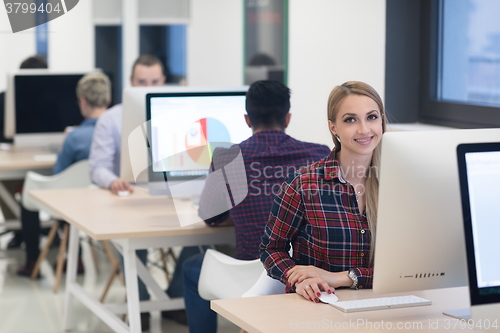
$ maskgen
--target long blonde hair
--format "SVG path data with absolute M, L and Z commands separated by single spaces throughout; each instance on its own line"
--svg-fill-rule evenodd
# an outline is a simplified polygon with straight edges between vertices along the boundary
M 366 96 L 372 99 L 378 106 L 381 113 L 382 121 L 382 131 L 386 132 L 386 114 L 382 100 L 376 90 L 366 83 L 358 81 L 349 81 L 335 87 L 330 94 L 328 100 L 328 120 L 334 122 L 339 108 L 340 102 L 346 97 L 353 94 Z M 375 247 L 375 240 L 377 219 L 378 197 L 378 190 L 379 186 L 378 177 L 378 173 L 380 162 L 381 145 L 379 144 L 374 150 L 367 178 L 365 183 L 366 203 L 366 214 L 368 223 L 371 233 L 370 256 L 370 263 L 373 263 Z M 337 151 L 341 151 L 341 143 L 332 132 L 332 138 Z

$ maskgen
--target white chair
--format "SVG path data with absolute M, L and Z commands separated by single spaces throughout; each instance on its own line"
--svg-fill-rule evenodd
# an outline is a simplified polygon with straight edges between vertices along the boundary
M 285 285 L 278 280 L 274 279 L 267 275 L 267 272 L 264 270 L 261 275 L 253 286 L 240 297 L 252 297 L 270 295 L 281 294 L 285 294 Z
M 22 204 L 27 210 L 34 211 L 43 211 L 43 208 L 28 194 L 32 190 L 45 189 L 83 188 L 91 185 L 89 173 L 89 166 L 87 160 L 82 160 L 72 165 L 60 173 L 52 176 L 46 176 L 30 171 L 27 173 L 23 187 L 22 200 Z M 49 233 L 47 242 L 40 254 L 38 258 L 32 273 L 32 278 L 36 278 L 41 264 L 45 257 L 49 249 L 53 239 L 58 229 L 60 217 L 56 216 L 51 216 L 54 222 Z M 57 292 L 61 277 L 68 234 L 68 227 L 66 224 L 64 231 L 59 250 L 59 255 L 56 273 L 56 278 L 53 292 Z
M 202 298 L 207 300 L 211 300 L 233 298 L 239 298 L 254 285 L 265 270 L 259 259 L 251 260 L 238 260 L 217 251 L 208 249 L 205 254 L 201 270 L 198 286 L 199 293 Z
M 263 265 L 259 259 L 251 260 L 239 260 L 214 250 L 208 249 L 205 254 L 200 274 L 198 286 L 199 295 L 206 300 L 210 300 L 257 296 L 273 294 L 285 293 L 285 286 L 278 281 L 268 277 Z M 239 333 L 244 333 L 243 328 Z

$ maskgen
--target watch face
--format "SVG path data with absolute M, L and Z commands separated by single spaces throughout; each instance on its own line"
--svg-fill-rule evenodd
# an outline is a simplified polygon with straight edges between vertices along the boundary
M 350 287 L 354 289 L 357 287 L 358 279 L 358 278 L 354 270 L 349 270 L 348 276 L 353 282 L 352 286 Z

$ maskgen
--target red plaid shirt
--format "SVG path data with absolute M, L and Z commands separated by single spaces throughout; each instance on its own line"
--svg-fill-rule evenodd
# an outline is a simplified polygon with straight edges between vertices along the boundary
M 358 288 L 372 288 L 373 267 L 369 267 L 370 255 L 370 241 L 371 235 L 366 217 L 359 212 L 356 195 L 352 186 L 343 180 L 339 172 L 339 165 L 335 157 L 335 150 L 329 156 L 290 175 L 283 184 L 280 192 L 275 198 L 260 248 L 260 257 L 270 276 L 286 284 L 286 272 L 296 265 L 312 265 L 331 272 L 339 272 L 354 269 L 358 276 Z M 293 257 L 288 256 L 291 244 L 293 248 Z

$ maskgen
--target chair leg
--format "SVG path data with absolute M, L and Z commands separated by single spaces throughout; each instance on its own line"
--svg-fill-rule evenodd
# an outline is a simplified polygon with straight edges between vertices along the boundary
M 120 266 L 118 262 L 116 262 L 113 266 L 112 272 L 109 277 L 106 284 L 105 288 L 100 298 L 100 302 L 103 303 L 111 286 L 111 285 L 114 280 L 114 279 L 119 272 L 120 268 Z
M 100 301 L 103 302 L 106 297 L 112 283 L 115 277 L 117 277 L 120 281 L 122 285 L 126 285 L 125 284 L 123 277 L 120 272 L 120 265 L 121 267 L 119 260 L 117 260 L 114 254 L 109 245 L 108 241 L 103 241 L 102 244 L 109 259 L 113 268 L 111 273 L 108 279 L 104 290 L 102 294 L 101 293 Z
M 100 273 L 99 268 L 98 261 L 97 252 L 94 245 L 95 245 L 90 237 L 88 237 L 88 238 L 90 245 L 92 255 L 96 272 L 98 274 Z
M 167 251 L 167 256 L 171 256 L 173 258 L 175 265 L 177 262 L 177 258 L 174 253 L 172 248 L 170 246 Z
M 170 283 L 171 281 L 171 275 L 168 269 L 167 262 L 167 258 L 165 252 L 162 248 L 159 249 L 161 256 L 161 258 L 166 277 L 167 283 Z
M 59 221 L 54 221 L 54 223 L 51 228 L 48 237 L 46 244 L 39 255 L 33 270 L 31 276 L 32 279 L 36 279 L 38 275 L 41 263 L 45 258 L 49 250 L 51 245 L 59 226 Z
M 57 293 L 60 284 L 65 257 L 66 253 L 66 249 L 69 232 L 69 225 L 65 223 L 64 228 L 63 235 L 59 249 L 59 253 L 57 265 L 56 270 L 56 275 L 54 287 L 54 293 Z

